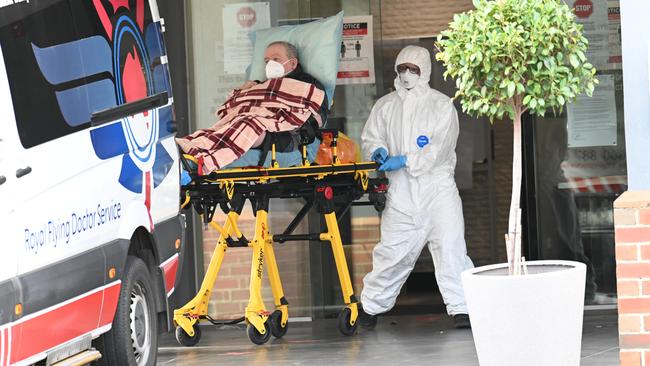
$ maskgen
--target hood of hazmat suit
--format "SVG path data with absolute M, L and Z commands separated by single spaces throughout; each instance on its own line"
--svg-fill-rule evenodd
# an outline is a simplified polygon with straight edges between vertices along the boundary
M 386 173 L 391 182 L 387 203 L 406 213 L 418 213 L 428 208 L 427 199 L 432 198 L 436 188 L 442 182 L 454 184 L 453 177 L 456 161 L 455 147 L 459 131 L 457 113 L 450 98 L 429 86 L 432 61 L 429 50 L 416 46 L 407 46 L 398 54 L 395 65 L 395 71 L 397 75 L 397 65 L 411 63 L 420 67 L 420 77 L 413 88 L 406 90 L 398 74 L 394 81 L 395 91 L 379 99 L 373 108 L 361 136 L 364 159 L 369 159 L 372 153 L 379 147 L 385 148 L 391 156 L 406 155 L 406 168 Z

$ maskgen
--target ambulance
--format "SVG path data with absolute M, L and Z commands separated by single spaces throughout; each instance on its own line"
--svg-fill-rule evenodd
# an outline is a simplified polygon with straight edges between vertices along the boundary
M 185 219 L 179 208 L 179 158 L 173 138 L 176 130 L 167 58 L 163 38 L 164 28 L 155 0 L 0 0 L 0 365 L 58 364 L 155 365 L 159 333 L 171 329 L 169 298 L 174 290 L 182 254 Z

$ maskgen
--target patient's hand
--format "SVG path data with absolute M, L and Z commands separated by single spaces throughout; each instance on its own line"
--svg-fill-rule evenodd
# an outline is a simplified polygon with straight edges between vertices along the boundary
M 248 80 L 240 87 L 238 88 L 241 90 L 245 90 L 250 88 L 258 84 L 257 82 L 252 80 Z

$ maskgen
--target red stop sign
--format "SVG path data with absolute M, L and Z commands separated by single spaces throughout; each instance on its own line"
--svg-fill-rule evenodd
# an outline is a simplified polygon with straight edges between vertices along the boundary
M 593 2 L 590 0 L 578 0 L 576 1 L 575 1 L 573 6 L 575 14 L 578 18 L 588 18 L 593 12 Z
M 238 23 L 245 28 L 251 28 L 255 24 L 256 20 L 256 13 L 253 8 L 247 6 L 239 9 L 236 15 Z

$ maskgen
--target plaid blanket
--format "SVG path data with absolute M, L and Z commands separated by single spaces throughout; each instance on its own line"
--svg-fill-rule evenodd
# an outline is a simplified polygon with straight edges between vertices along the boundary
M 293 130 L 302 126 L 312 114 L 321 125 L 319 110 L 324 98 L 324 92 L 311 84 L 288 78 L 278 78 L 269 80 L 245 90 L 234 90 L 223 105 L 218 110 L 216 114 L 218 121 L 211 128 L 198 130 L 190 135 L 176 140 L 178 144 L 185 153 L 192 155 L 198 160 L 203 162 L 203 174 L 207 174 L 229 164 L 239 158 L 255 144 L 266 131 L 273 132 L 281 132 Z

